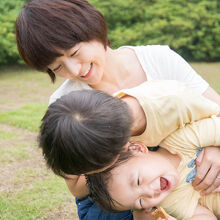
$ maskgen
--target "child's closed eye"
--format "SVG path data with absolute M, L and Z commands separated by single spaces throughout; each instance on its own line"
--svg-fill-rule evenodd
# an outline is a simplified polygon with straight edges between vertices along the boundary
M 139 210 L 143 210 L 144 209 L 142 205 L 142 199 L 140 197 L 139 201 L 141 209 Z
M 140 184 L 140 180 L 138 176 L 137 183 L 138 187 Z

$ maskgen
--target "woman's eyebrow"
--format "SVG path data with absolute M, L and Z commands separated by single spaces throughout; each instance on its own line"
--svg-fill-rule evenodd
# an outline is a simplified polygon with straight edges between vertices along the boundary
M 52 71 L 56 71 L 58 69 L 60 68 L 58 67 L 62 66 L 60 64 L 58 65 L 54 68 L 53 67 Z

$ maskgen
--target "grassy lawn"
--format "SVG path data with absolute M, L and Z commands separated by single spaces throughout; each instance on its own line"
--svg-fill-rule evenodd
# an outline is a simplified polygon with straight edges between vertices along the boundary
M 78 219 L 76 213 L 76 208 L 74 203 L 74 199 L 70 194 L 63 179 L 55 176 L 51 171 L 47 169 L 41 152 L 37 145 L 37 133 L 39 129 L 40 121 L 46 110 L 49 96 L 64 80 L 59 78 L 55 85 L 51 84 L 49 78 L 45 74 L 39 73 L 23 67 L 15 67 L 7 67 L 0 69 L 0 184 L 0 219 L 10 220 L 49 219 Z
M 217 63 L 193 63 L 191 64 L 194 69 L 207 81 L 209 82 L 211 87 L 213 87 L 220 95 L 220 62 L 215 62 Z
M 0 69 L 0 219 L 10 220 L 17 219 L 27 220 L 32 219 L 78 219 L 76 213 L 76 208 L 73 201 L 73 198 L 68 191 L 63 179 L 57 177 L 50 171 L 46 167 L 40 150 L 37 146 L 37 133 L 39 129 L 40 121 L 46 110 L 49 96 L 64 80 L 59 78 L 54 85 L 50 83 L 49 77 L 26 68 L 14 66 Z M 220 94 L 220 63 L 193 63 L 192 65 L 210 84 Z

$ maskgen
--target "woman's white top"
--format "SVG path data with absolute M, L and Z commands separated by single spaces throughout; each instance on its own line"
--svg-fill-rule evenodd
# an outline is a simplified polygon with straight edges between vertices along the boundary
M 195 71 L 182 57 L 168 47 L 169 46 L 156 45 L 149 45 L 145 46 L 123 46 L 134 50 L 139 61 L 143 69 L 146 74 L 148 81 L 155 80 L 175 80 L 185 82 L 193 89 L 197 91 L 198 93 L 202 94 L 208 88 L 209 84 L 199 75 Z M 67 79 L 51 96 L 49 101 L 49 105 L 55 101 L 63 95 L 67 94 L 72 91 L 76 90 L 85 89 L 92 89 L 90 86 L 82 82 Z

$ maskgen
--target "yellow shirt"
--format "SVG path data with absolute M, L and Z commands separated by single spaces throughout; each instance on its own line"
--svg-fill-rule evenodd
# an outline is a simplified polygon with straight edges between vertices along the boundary
M 209 209 L 220 219 L 220 193 L 211 194 L 206 196 L 200 196 L 200 193 L 193 188 L 191 183 L 187 183 L 186 180 L 188 174 L 194 168 L 188 168 L 187 164 L 188 165 L 192 159 L 196 159 L 196 153 L 198 147 L 212 146 L 220 146 L 220 117 L 214 117 L 212 118 L 204 119 L 185 126 L 184 128 L 179 129 L 166 138 L 160 145 L 168 150 L 172 153 L 176 154 L 177 153 L 182 159 L 177 170 L 179 174 L 180 180 L 177 187 L 174 190 L 160 205 L 171 215 L 179 219 L 184 220 L 192 217 L 198 202 Z
M 142 141 L 145 145 L 150 146 L 156 146 L 165 138 L 170 134 L 177 129 L 185 126 L 185 124 L 194 122 L 203 118 L 207 118 L 220 113 L 220 107 L 215 103 L 205 98 L 188 87 L 187 84 L 173 80 L 163 80 L 159 81 L 154 81 L 146 82 L 134 88 L 121 90 L 115 94 L 118 98 L 122 96 L 127 95 L 134 97 L 138 100 L 143 109 L 146 116 L 147 124 L 145 131 L 139 136 L 135 136 L 130 139 L 133 141 Z
M 140 136 L 136 136 L 131 138 L 132 141 L 141 141 L 148 146 L 155 146 L 159 144 L 174 154 L 178 153 L 181 156 L 182 160 L 178 168 L 178 172 L 180 176 L 180 182 L 176 189 L 167 198 L 161 205 L 170 214 L 180 219 L 186 219 L 192 216 L 199 200 L 201 204 L 207 207 L 217 215 L 219 215 L 220 193 L 201 197 L 199 193 L 193 189 L 191 183 L 186 183 L 186 177 L 190 170 L 186 165 L 196 156 L 197 147 L 203 147 L 213 145 L 220 146 L 220 133 L 217 137 L 217 125 L 220 132 L 220 125 L 211 122 L 213 119 L 202 120 L 201 122 L 197 120 L 211 117 L 211 116 L 220 114 L 220 107 L 215 103 L 205 98 L 191 89 L 184 83 L 172 80 L 162 80 L 160 81 L 154 81 L 146 82 L 134 88 L 121 90 L 115 94 L 118 98 L 127 95 L 134 97 L 138 100 L 145 113 L 147 121 L 147 125 L 145 130 Z M 166 138 L 169 134 L 170 136 Z

